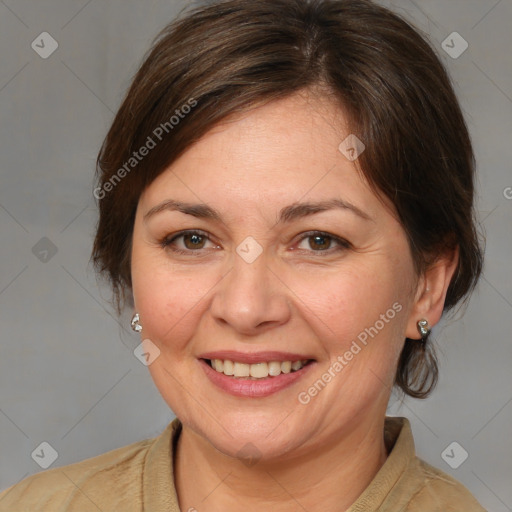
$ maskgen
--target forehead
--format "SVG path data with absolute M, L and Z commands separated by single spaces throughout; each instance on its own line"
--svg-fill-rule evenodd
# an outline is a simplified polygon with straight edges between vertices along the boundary
M 268 103 L 223 121 L 195 143 L 148 187 L 141 198 L 141 202 L 147 209 L 170 197 L 186 201 L 213 203 L 219 208 L 237 207 L 261 209 L 265 205 L 282 205 L 301 200 L 318 200 L 339 196 L 363 207 L 370 213 L 378 213 L 379 202 L 354 162 L 349 160 L 338 148 L 340 144 L 349 134 L 347 120 L 340 105 L 328 99 L 302 93 Z

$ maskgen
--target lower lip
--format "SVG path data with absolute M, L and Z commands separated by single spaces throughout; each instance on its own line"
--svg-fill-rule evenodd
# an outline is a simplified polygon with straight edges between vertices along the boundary
M 309 363 L 301 369 L 287 374 L 282 373 L 278 376 L 255 380 L 231 377 L 216 371 L 204 360 L 200 360 L 201 365 L 210 381 L 215 385 L 224 391 L 234 396 L 243 397 L 259 398 L 269 396 L 290 386 L 308 373 L 315 362 Z

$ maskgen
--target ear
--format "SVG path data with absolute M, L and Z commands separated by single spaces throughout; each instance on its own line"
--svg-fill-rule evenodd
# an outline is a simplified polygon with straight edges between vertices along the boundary
M 457 266 L 459 259 L 459 248 L 458 246 L 451 250 L 447 250 L 429 266 L 418 280 L 414 304 L 411 309 L 406 331 L 406 337 L 412 339 L 422 339 L 417 327 L 417 322 L 422 319 L 426 319 L 431 327 L 438 323 L 441 317 L 443 310 L 447 291 Z

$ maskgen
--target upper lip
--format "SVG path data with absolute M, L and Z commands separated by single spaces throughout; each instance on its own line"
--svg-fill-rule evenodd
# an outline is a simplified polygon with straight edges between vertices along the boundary
M 289 361 L 297 361 L 312 360 L 313 358 L 307 355 L 295 353 L 275 351 L 266 351 L 250 353 L 234 351 L 232 350 L 221 350 L 217 351 L 204 353 L 199 356 L 200 359 L 206 359 L 211 360 L 216 359 L 223 360 L 227 360 L 249 364 L 253 364 L 263 362 L 280 361 L 278 362 Z

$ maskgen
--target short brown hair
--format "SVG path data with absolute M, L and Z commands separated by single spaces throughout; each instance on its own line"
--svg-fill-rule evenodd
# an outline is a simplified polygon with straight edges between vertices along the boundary
M 474 158 L 469 133 L 445 68 L 424 38 L 402 18 L 369 0 L 227 0 L 199 7 L 170 24 L 158 36 L 133 81 L 105 139 L 97 159 L 99 219 L 92 256 L 96 269 L 111 282 L 118 313 L 131 293 L 130 249 L 136 208 L 141 192 L 191 145 L 222 120 L 260 104 L 279 99 L 299 91 L 320 86 L 339 102 L 350 122 L 350 129 L 367 145 L 357 162 L 373 190 L 391 200 L 407 235 L 417 273 L 422 272 L 444 248 L 459 246 L 459 265 L 447 291 L 445 312 L 469 296 L 481 272 L 483 256 L 473 220 Z M 406 340 L 400 359 L 394 383 L 410 396 L 425 397 L 436 383 L 438 371 L 432 344 Z M 130 160 L 138 149 L 155 141 L 157 126 L 162 139 L 142 159 Z M 184 116 L 184 105 L 195 105 Z

